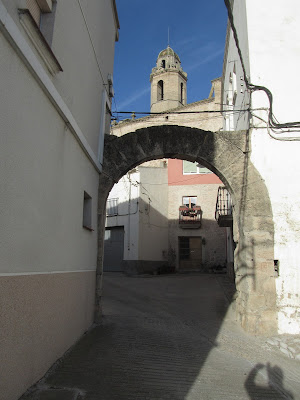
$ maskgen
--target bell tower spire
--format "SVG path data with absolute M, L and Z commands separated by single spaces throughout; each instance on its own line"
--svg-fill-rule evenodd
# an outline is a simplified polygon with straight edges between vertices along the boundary
M 150 77 L 151 87 L 151 105 L 150 112 L 162 112 L 188 104 L 187 103 L 187 92 L 186 87 L 187 79 L 187 75 L 183 70 L 181 66 L 181 62 L 179 57 L 169 45 L 169 28 L 168 31 L 168 47 L 160 52 L 157 59 L 156 66 L 152 70 Z

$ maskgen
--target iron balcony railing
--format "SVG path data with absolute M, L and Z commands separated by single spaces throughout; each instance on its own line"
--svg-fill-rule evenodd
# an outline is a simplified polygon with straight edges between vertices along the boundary
M 219 187 L 218 190 L 216 205 L 215 214 L 215 218 L 221 227 L 220 222 L 222 220 L 227 219 L 228 221 L 232 221 L 232 203 L 230 194 L 226 188 L 224 187 Z
M 118 215 L 118 198 L 110 198 L 112 199 L 108 199 L 106 205 L 106 215 L 109 216 L 114 216 Z
M 194 206 L 190 208 L 184 205 L 183 205 L 179 207 L 179 225 L 182 227 L 192 227 L 199 228 L 201 225 L 201 207 L 199 206 Z

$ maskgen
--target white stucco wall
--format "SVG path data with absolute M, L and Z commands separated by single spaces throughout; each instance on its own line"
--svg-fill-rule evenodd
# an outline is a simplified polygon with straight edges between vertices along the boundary
M 64 70 L 52 75 L 20 21 L 18 7 L 26 5 L 26 0 L 0 0 L 0 94 L 0 188 L 0 254 L 0 284 L 1 290 L 0 335 L 2 364 L 0 390 L 10 400 L 18 399 L 26 389 L 40 379 L 47 370 L 93 323 L 97 253 L 97 205 L 99 172 L 101 167 L 98 161 L 98 146 L 102 97 L 105 82 L 100 79 L 96 60 L 78 4 L 69 0 L 57 2 L 52 45 L 52 50 Z M 106 78 L 108 72 L 112 73 L 116 27 L 110 0 L 102 3 L 94 0 L 84 7 L 86 18 L 90 26 L 96 52 L 105 62 L 100 65 Z M 83 227 L 84 191 L 91 197 L 91 223 L 88 230 Z M 98 18 L 104 21 L 97 28 Z
M 139 212 L 140 206 L 139 202 L 140 190 L 140 185 L 137 183 L 140 182 L 140 173 L 137 171 L 131 171 L 126 175 L 121 178 L 119 182 L 114 185 L 109 195 L 108 199 L 118 199 L 118 216 L 108 216 L 106 219 L 106 227 L 124 226 L 124 260 L 138 260 L 139 254 Z
M 298 160 L 300 148 L 300 128 L 289 132 L 287 129 L 267 130 L 267 124 L 257 117 L 267 121 L 267 112 L 257 108 L 269 108 L 269 103 L 266 94 L 260 91 L 253 93 L 251 101 L 253 112 L 251 143 L 251 160 L 263 178 L 268 189 L 272 207 L 275 229 L 275 238 L 274 259 L 279 260 L 280 266 L 280 273 L 276 281 L 278 313 L 278 325 L 279 333 L 300 333 L 300 268 L 300 234 L 300 188 L 298 183 L 300 179 L 300 169 L 298 165 Z M 257 0 L 245 0 L 241 2 L 234 1 L 234 16 L 246 69 L 251 83 L 267 87 L 273 93 L 273 112 L 279 123 L 299 121 L 299 113 L 298 100 L 300 85 L 297 75 L 300 57 L 299 33 L 300 5 L 296 0 L 289 0 L 283 4 L 267 0 L 262 3 Z M 228 77 L 232 66 L 231 59 L 239 60 L 231 34 L 229 42 L 227 58 L 224 71 L 224 80 L 223 103 L 229 86 Z M 247 125 L 240 118 L 238 123 L 236 114 L 235 119 L 235 128 L 240 129 Z M 237 100 L 238 106 L 242 105 L 239 94 Z M 240 71 L 240 64 L 238 60 L 236 68 Z
M 167 168 L 163 167 L 151 167 L 141 165 L 127 175 L 123 176 L 117 184 L 115 184 L 110 193 L 108 199 L 118 199 L 118 216 L 110 216 L 106 218 L 106 227 L 124 226 L 124 260 L 157 261 L 162 261 L 166 260 L 168 247 L 168 224 L 167 220 L 168 198 L 167 173 Z
M 0 71 L 1 77 L 1 105 L 0 109 L 1 129 L 1 176 L 2 184 L 1 201 L 2 227 L 0 232 L 3 249 L 0 268 L 3 273 L 95 269 L 97 250 L 96 232 L 88 231 L 82 228 L 83 196 L 85 190 L 92 198 L 92 227 L 95 231 L 97 224 L 97 202 L 98 172 L 75 139 L 69 128 L 42 88 L 40 83 L 16 51 L 16 46 L 13 41 L 9 42 L 5 36 L 0 35 L 1 57 Z M 68 0 L 57 5 L 52 50 L 60 60 L 64 71 L 52 77 L 38 56 L 39 68 L 50 78 L 58 95 L 75 118 L 86 144 L 97 160 L 100 119 L 101 95 L 104 85 L 100 78 L 96 60 L 78 5 Z M 106 60 L 102 67 L 105 74 L 112 73 L 114 50 L 114 41 L 116 30 L 110 0 L 101 4 L 93 0 L 85 10 L 85 15 L 91 26 L 95 41 L 96 52 Z M 16 26 L 14 31 L 33 50 L 32 44 L 19 22 L 18 7 L 21 1 L 4 2 Z M 107 30 L 108 36 L 104 37 L 94 31 L 95 13 L 107 22 L 98 30 Z M 80 19 L 80 23 L 65 24 L 65 16 Z M 2 4 L 1 12 L 3 16 L 5 9 Z M 3 32 L 9 36 L 4 26 Z M 9 20 L 4 15 L 4 21 Z M 90 70 L 85 69 L 86 64 Z
M 69 108 L 76 117 L 79 125 L 84 132 L 93 150 L 97 155 L 102 103 L 102 92 L 108 88 L 108 75 L 113 73 L 114 48 L 116 29 L 113 19 L 113 12 L 110 0 L 100 2 L 96 1 L 82 2 L 82 7 L 88 26 L 89 34 L 84 22 L 82 14 L 77 2 L 70 0 L 59 2 L 56 10 L 57 28 L 54 32 L 52 46 L 54 52 L 62 65 L 64 72 L 55 78 L 55 85 L 63 95 Z M 65 28 L 66 24 L 65 15 L 72 16 L 72 23 L 69 23 L 67 33 Z M 89 32 L 92 39 L 90 41 Z M 87 98 L 92 100 L 87 102 Z
M 168 243 L 168 171 L 166 167 L 139 167 L 141 183 L 140 194 L 140 204 L 139 237 L 139 259 L 149 261 L 167 261 Z
M 1 129 L 1 224 L 4 229 L 0 230 L 2 248 L 0 269 L 2 273 L 33 272 L 45 272 L 67 270 L 96 269 L 97 246 L 96 232 L 89 232 L 82 228 L 83 199 L 85 190 L 92 198 L 92 228 L 97 229 L 97 199 L 98 173 L 89 161 L 65 124 L 19 57 L 3 37 L 0 37 L 1 66 L 0 75 L 6 79 L 1 79 L 1 95 L 2 100 L 0 109 Z

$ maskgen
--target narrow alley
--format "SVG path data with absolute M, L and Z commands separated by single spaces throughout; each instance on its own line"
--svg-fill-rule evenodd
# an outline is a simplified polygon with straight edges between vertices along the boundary
M 121 399 L 152 400 L 156 399 L 169 400 L 180 400 L 281 399 L 300 399 L 300 362 L 287 357 L 267 344 L 267 338 L 255 338 L 244 333 L 234 320 L 233 304 L 234 292 L 225 275 L 199 274 L 149 275 L 129 277 L 119 273 L 108 273 L 104 275 L 103 292 L 103 319 L 101 325 L 94 327 L 51 368 L 44 378 L 22 396 L 21 400 L 104 400 Z

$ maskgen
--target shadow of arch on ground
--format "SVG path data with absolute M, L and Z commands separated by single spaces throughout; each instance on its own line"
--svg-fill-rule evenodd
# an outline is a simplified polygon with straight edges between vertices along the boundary
M 222 132 L 216 132 L 204 131 L 200 129 L 174 125 L 166 125 L 143 128 L 119 137 L 109 135 L 105 136 L 103 170 L 99 180 L 98 229 L 98 249 L 96 295 L 95 321 L 99 322 L 101 318 L 101 300 L 106 199 L 111 189 L 116 182 L 131 169 L 149 160 L 165 158 L 174 158 L 199 162 L 211 170 L 224 182 L 231 194 L 233 200 L 234 238 L 236 245 L 234 258 L 236 279 L 237 297 L 236 303 L 237 317 L 244 329 L 255 334 L 270 334 L 277 332 L 275 284 L 274 273 L 274 226 L 270 201 L 267 189 L 262 178 L 250 161 L 250 131 Z

